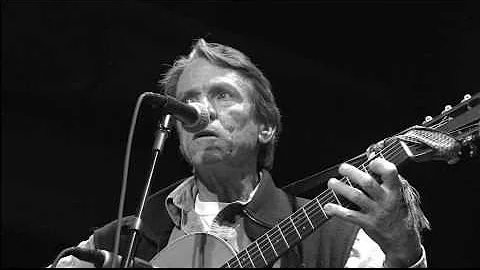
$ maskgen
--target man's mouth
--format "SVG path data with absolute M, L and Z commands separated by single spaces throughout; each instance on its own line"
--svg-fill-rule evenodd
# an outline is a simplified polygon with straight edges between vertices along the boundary
M 193 139 L 195 139 L 205 137 L 218 137 L 216 133 L 212 131 L 208 130 L 203 130 L 194 134 Z

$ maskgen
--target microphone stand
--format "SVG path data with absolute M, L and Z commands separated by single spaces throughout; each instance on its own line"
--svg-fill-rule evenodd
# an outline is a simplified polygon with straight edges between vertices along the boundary
M 138 211 L 136 220 L 133 229 L 132 236 L 129 247 L 128 253 L 123 266 L 125 268 L 129 267 L 133 261 L 134 255 L 136 251 L 138 242 L 138 236 L 142 223 L 142 215 L 147 198 L 149 194 L 151 183 L 152 178 L 155 167 L 158 157 L 161 153 L 166 140 L 171 130 L 170 128 L 172 120 L 172 116 L 170 114 L 166 114 L 162 121 L 158 121 L 158 129 L 156 132 L 155 140 L 153 146 L 153 159 L 152 163 L 141 201 Z

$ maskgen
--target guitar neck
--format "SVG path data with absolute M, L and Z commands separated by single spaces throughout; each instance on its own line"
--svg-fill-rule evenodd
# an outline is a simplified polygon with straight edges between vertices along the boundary
M 352 203 L 337 194 L 329 188 L 307 203 L 250 244 L 247 248 L 242 251 L 223 265 L 224 268 L 251 267 L 256 268 L 270 266 L 280 257 L 291 248 L 300 242 L 318 228 L 329 219 L 324 210 L 324 205 L 328 203 L 333 203 L 348 207 L 355 207 Z M 408 157 L 397 140 L 395 141 L 374 155 L 382 157 L 395 164 L 399 165 L 405 161 Z M 357 167 L 364 171 L 368 172 L 367 167 L 369 160 Z M 347 177 L 340 179 L 349 185 L 353 186 Z

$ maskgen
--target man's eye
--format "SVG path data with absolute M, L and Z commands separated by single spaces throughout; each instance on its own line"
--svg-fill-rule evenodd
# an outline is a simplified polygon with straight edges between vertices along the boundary
M 220 92 L 217 94 L 217 98 L 223 100 L 227 100 L 232 98 L 231 94 L 227 92 Z
M 188 104 L 191 103 L 199 101 L 198 100 L 194 98 L 187 98 L 183 100 L 183 102 Z

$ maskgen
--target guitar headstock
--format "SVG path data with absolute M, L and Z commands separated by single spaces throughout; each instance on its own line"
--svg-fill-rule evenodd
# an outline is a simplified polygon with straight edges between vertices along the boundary
M 450 105 L 446 105 L 444 110 L 440 114 L 435 117 L 427 116 L 423 122 L 422 126 L 434 128 L 444 132 L 452 131 L 452 130 L 461 128 L 461 127 L 466 125 L 473 124 L 476 120 L 478 125 L 480 113 L 480 108 L 477 106 L 480 105 L 480 92 L 472 96 L 470 94 L 466 94 L 460 103 L 459 103 L 453 107 Z
M 435 117 L 427 116 L 421 126 L 415 126 L 408 129 L 396 136 L 409 156 L 417 161 L 436 160 L 444 160 L 451 164 L 458 162 L 462 158 L 467 157 L 472 157 L 476 155 L 478 146 L 476 145 L 480 136 L 480 92 L 473 95 L 465 95 L 462 101 L 454 106 L 447 105 L 443 111 Z

